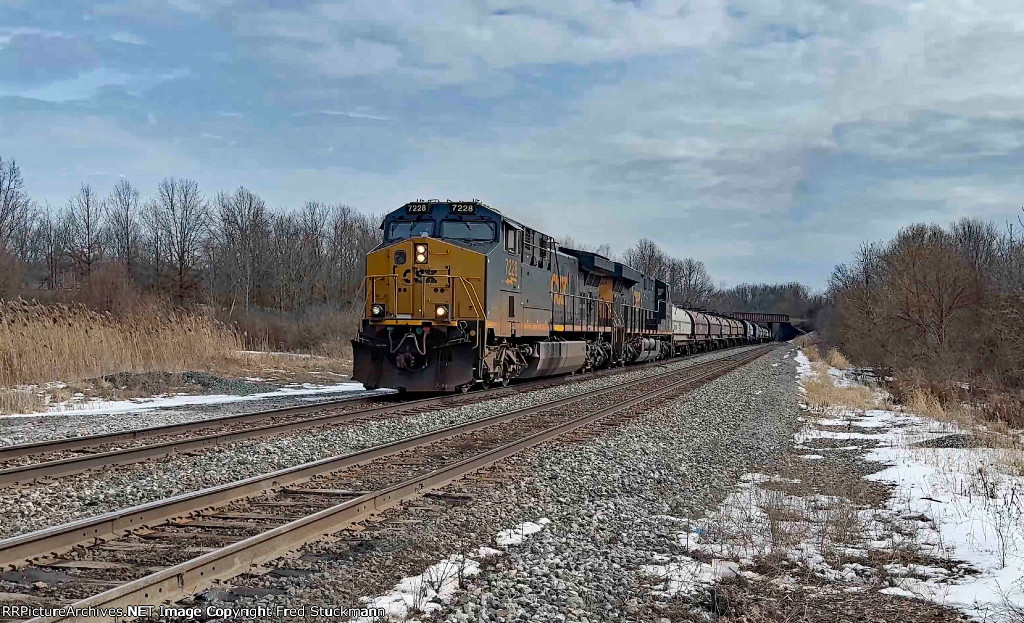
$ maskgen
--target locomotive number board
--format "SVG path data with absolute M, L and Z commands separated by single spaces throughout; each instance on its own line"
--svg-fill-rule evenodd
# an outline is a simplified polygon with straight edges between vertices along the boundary
M 451 213 L 456 214 L 475 214 L 477 204 L 470 202 L 453 202 L 449 204 Z M 406 214 L 426 214 L 431 213 L 433 204 L 424 202 L 410 203 L 405 205 Z

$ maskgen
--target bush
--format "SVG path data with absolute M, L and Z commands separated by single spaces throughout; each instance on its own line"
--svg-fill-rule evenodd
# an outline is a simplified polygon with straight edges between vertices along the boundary
M 893 380 L 889 389 L 898 401 L 907 402 L 918 392 L 935 398 L 939 405 L 953 405 L 958 401 L 1002 405 L 988 412 L 1001 421 L 1018 420 L 1024 404 L 1012 405 L 1024 391 L 1024 301 L 1024 241 L 999 231 L 993 224 L 967 218 L 947 227 L 919 224 L 902 229 L 891 242 L 863 246 L 853 265 L 837 267 L 830 280 L 828 295 L 831 304 L 825 324 L 826 338 L 858 365 L 874 367 Z
M 349 342 L 357 333 L 361 316 L 360 309 L 341 310 L 330 308 L 321 308 L 300 316 L 293 314 L 283 315 L 259 311 L 231 314 L 224 312 L 221 317 L 225 323 L 230 323 L 244 337 L 245 349 L 304 352 L 327 356 L 341 355 L 350 356 L 351 350 Z
M 9 254 L 0 251 L 0 298 L 15 296 L 19 294 L 23 288 L 25 271 L 25 265 Z

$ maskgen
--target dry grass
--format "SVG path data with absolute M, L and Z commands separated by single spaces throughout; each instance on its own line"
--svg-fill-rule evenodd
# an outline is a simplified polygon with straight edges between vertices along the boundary
M 238 353 L 218 364 L 216 372 L 236 376 L 257 377 L 266 381 L 296 383 L 335 383 L 345 379 L 351 374 L 352 362 L 351 346 L 338 345 L 331 348 L 318 348 L 312 353 L 295 353 L 246 351 Z
M 877 394 L 867 387 L 861 386 L 838 386 L 833 377 L 829 374 L 827 365 L 820 361 L 811 364 L 813 375 L 803 381 L 803 386 L 807 393 L 807 403 L 813 409 L 825 412 L 835 409 L 844 408 L 863 410 L 878 408 L 879 402 Z
M 711 610 L 719 621 L 733 623 L 767 623 L 771 621 L 798 621 L 810 623 L 900 620 L 930 622 L 968 620 L 954 611 L 919 601 L 892 597 L 876 592 L 903 580 L 890 574 L 888 565 L 899 564 L 908 567 L 945 564 L 921 551 L 912 532 L 918 524 L 911 519 L 885 515 L 886 524 L 870 509 L 884 506 L 890 491 L 860 477 L 875 470 L 878 464 L 860 464 L 861 459 L 827 462 L 807 461 L 791 454 L 771 465 L 772 478 L 746 486 L 728 498 L 701 526 L 701 555 L 740 562 L 741 567 L 756 574 L 727 577 L 714 586 L 698 605 Z M 860 580 L 839 580 L 828 574 L 844 568 L 847 563 L 859 565 Z M 867 538 L 889 540 L 893 545 L 882 549 L 863 549 Z M 705 612 L 690 609 L 687 620 L 705 620 Z M 850 593 L 843 589 L 856 585 L 862 592 Z M 833 571 L 821 571 L 821 560 Z M 886 537 L 897 532 L 901 537 Z
M 838 349 L 832 348 L 825 353 L 825 363 L 836 369 L 845 370 L 853 368 L 848 360 Z
M 206 317 L 170 310 L 153 308 L 140 310 L 123 317 L 91 311 L 80 305 L 41 305 L 20 300 L 0 301 L 0 388 L 57 381 L 74 381 L 125 371 L 205 369 L 220 361 L 231 358 L 243 347 L 240 337 L 227 327 Z
M 926 389 L 916 388 L 905 392 L 904 405 L 907 411 L 937 421 L 951 423 L 975 437 L 981 445 L 996 450 L 993 456 L 999 471 L 1012 475 L 1024 476 L 1024 438 L 1020 435 L 1020 431 L 1012 428 L 1004 421 L 991 418 L 986 410 L 988 406 L 941 400 Z
M 35 391 L 23 389 L 0 389 L 0 414 L 7 413 L 27 413 L 37 411 L 41 409 L 45 406 L 45 399 Z
M 829 348 L 823 351 L 816 345 L 808 343 L 802 347 L 803 351 L 811 362 L 821 362 L 836 369 L 845 370 L 850 370 L 852 366 L 848 359 L 836 348 Z
M 346 340 L 324 340 L 309 353 L 244 352 L 245 335 L 208 316 L 150 305 L 118 315 L 93 311 L 80 304 L 42 304 L 19 300 L 0 300 L 0 413 L 17 413 L 37 411 L 80 392 L 92 399 L 121 399 L 138 397 L 137 393 L 116 388 L 100 377 L 117 373 L 201 371 L 230 376 L 255 377 L 274 382 L 338 382 L 351 373 L 351 348 Z M 181 390 L 172 382 L 165 387 L 150 389 L 156 393 Z

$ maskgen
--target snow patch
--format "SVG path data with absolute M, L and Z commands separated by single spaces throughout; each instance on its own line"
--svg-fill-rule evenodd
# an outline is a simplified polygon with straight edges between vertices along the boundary
M 67 402 L 54 405 L 44 412 L 3 415 L 4 418 L 59 416 L 66 415 L 105 415 L 114 413 L 143 412 L 178 407 L 256 401 L 272 398 L 364 393 L 369 396 L 385 393 L 378 390 L 370 392 L 359 382 L 346 382 L 338 384 L 324 386 L 311 384 L 304 384 L 287 387 L 275 391 L 246 395 L 218 394 L 214 395 L 175 395 L 131 400 L 109 401 Z
M 496 543 L 500 546 L 519 545 L 524 541 L 525 537 L 541 531 L 551 521 L 546 518 L 540 518 L 536 523 L 532 522 L 525 522 L 520 524 L 514 528 L 499 532 L 495 539 Z
M 375 598 L 364 597 L 359 600 L 365 608 L 386 611 L 386 616 L 399 620 L 404 620 L 412 613 L 428 614 L 440 609 L 453 598 L 465 578 L 479 574 L 480 569 L 478 561 L 459 555 L 454 555 L 428 568 L 421 575 L 407 577 L 398 582 L 389 593 Z M 350 619 L 353 623 L 370 623 L 380 619 L 375 616 Z
M 386 594 L 376 597 L 360 597 L 362 607 L 369 609 L 381 609 L 385 611 L 387 620 L 410 620 L 411 615 L 429 615 L 450 602 L 462 587 L 463 579 L 480 574 L 480 560 L 502 555 L 504 551 L 481 545 L 475 552 L 475 559 L 458 554 L 453 555 L 429 567 L 422 574 L 403 578 Z M 541 518 L 534 522 L 525 522 L 511 529 L 501 531 L 494 537 L 498 544 L 504 546 L 521 544 L 526 536 L 537 533 L 551 522 L 546 518 Z M 379 617 L 357 617 L 350 619 L 350 623 L 372 623 L 378 621 Z

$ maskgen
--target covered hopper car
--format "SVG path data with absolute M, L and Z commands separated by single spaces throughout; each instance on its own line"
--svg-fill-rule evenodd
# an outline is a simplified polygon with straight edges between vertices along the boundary
M 667 283 L 598 254 L 559 246 L 552 237 L 528 227 L 477 201 L 429 201 L 411 202 L 384 217 L 382 243 L 367 255 L 364 281 L 365 305 L 359 333 L 354 342 L 354 378 L 369 388 L 388 387 L 409 391 L 464 391 L 476 384 L 506 384 L 512 379 L 537 377 L 662 359 L 678 355 L 770 340 L 767 330 L 758 325 L 709 312 L 685 309 L 672 304 Z

